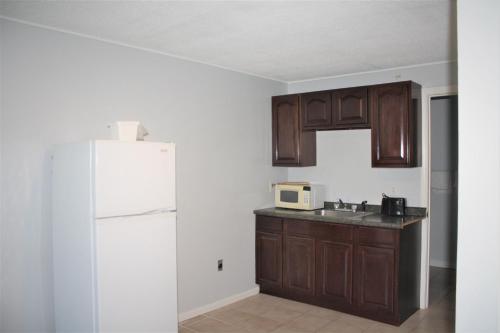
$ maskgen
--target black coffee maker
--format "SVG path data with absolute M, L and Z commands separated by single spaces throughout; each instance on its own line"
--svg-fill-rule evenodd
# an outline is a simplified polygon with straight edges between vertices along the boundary
M 382 215 L 395 216 L 405 216 L 406 200 L 405 198 L 389 197 L 384 193 L 382 194 L 381 213 Z

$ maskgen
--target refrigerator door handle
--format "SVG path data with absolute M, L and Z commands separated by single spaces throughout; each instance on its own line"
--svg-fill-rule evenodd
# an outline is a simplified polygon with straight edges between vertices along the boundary
M 178 212 L 174 209 L 155 209 L 157 210 L 152 210 L 139 213 L 135 214 L 121 215 L 116 216 L 112 216 L 98 217 L 94 219 L 99 220 L 115 218 L 121 218 L 121 217 L 125 218 L 139 216 L 152 215 L 170 213 L 174 213 Z

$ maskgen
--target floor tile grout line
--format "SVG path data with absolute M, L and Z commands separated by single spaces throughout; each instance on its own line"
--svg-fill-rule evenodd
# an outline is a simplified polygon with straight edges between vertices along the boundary
M 186 326 L 182 325 L 180 325 L 180 327 L 192 332 L 199 332 L 195 330 Z
M 340 318 L 335 318 L 337 319 L 330 320 L 322 326 L 318 328 L 315 330 L 313 331 L 316 332 L 317 332 L 324 328 L 333 322 L 339 319 Z
M 338 318 L 334 319 L 327 319 L 329 321 L 323 325 L 312 332 L 306 332 L 309 333 L 314 333 L 325 327 L 334 321 L 338 319 Z M 290 323 L 285 323 L 281 324 L 275 329 L 269 332 L 270 333 L 276 332 L 277 331 L 284 327 L 285 327 Z M 304 315 L 307 315 L 308 312 L 312 311 L 312 309 L 309 311 L 305 311 L 307 312 L 303 313 L 297 317 L 296 317 L 290 321 L 294 321 Z M 319 318 L 321 317 L 316 317 Z M 334 311 L 333 309 L 332 311 Z M 323 318 L 325 319 L 327 318 Z
M 205 314 L 201 314 L 199 315 L 194 317 L 183 321 L 179 323 L 182 327 L 183 326 L 187 328 L 191 328 L 188 325 L 191 325 L 200 322 L 200 321 L 205 319 L 208 318 Z M 185 324 L 184 324 L 185 322 L 193 319 L 199 317 L 204 317 L 197 320 L 187 325 Z
M 213 316 L 213 315 L 208 314 L 211 312 L 209 312 L 202 315 L 201 316 L 215 320 L 227 325 L 235 327 L 247 331 L 246 329 L 240 326 L 233 323 L 230 323 Z M 244 311 L 240 311 L 247 314 L 255 316 L 264 318 L 266 318 L 261 316 L 250 313 Z M 194 330 L 193 329 L 193 328 L 186 326 L 185 325 L 186 328 Z M 272 304 L 278 301 L 272 300 L 271 302 Z M 282 323 L 276 322 L 280 325 L 277 327 L 280 327 Z M 221 310 L 225 308 L 223 307 L 219 309 L 216 310 Z M 252 302 L 254 300 L 248 300 L 248 302 Z M 245 322 L 249 320 L 250 319 L 247 319 L 242 322 Z M 204 318 L 199 320 L 200 321 L 206 319 Z M 197 321 L 192 324 L 198 323 L 199 321 Z M 236 311 L 238 311 L 238 308 L 235 308 Z M 229 307 L 230 305 L 226 306 Z
M 450 319 L 449 315 L 455 312 L 454 307 L 453 288 L 448 285 L 451 280 L 447 281 L 438 281 L 445 283 L 444 288 L 449 289 L 446 293 L 438 294 L 428 309 L 422 309 L 420 314 L 406 319 L 412 321 L 409 327 L 405 327 L 400 330 L 396 327 L 387 328 L 383 327 L 374 327 L 378 324 L 374 321 L 372 326 L 363 327 L 364 325 L 360 326 L 353 322 L 351 325 L 360 332 L 368 333 L 373 329 L 380 329 L 383 333 L 384 329 L 390 332 L 419 332 L 426 329 L 433 329 L 434 321 L 452 325 L 443 329 L 447 331 L 452 330 L 454 319 Z M 326 317 L 316 316 L 312 313 L 315 308 L 303 308 L 291 306 L 296 302 L 290 303 L 287 300 L 275 299 L 260 298 L 249 299 L 248 303 L 254 306 L 267 304 L 272 308 L 284 307 L 282 308 L 287 311 L 296 312 L 296 315 L 287 320 L 278 320 L 251 312 L 247 312 L 239 307 L 235 307 L 233 310 L 239 311 L 253 317 L 257 317 L 269 319 L 274 321 L 278 324 L 270 332 L 280 331 L 291 322 L 298 320 L 302 317 L 307 318 L 308 316 L 321 318 L 328 320 L 324 324 L 314 330 L 316 332 L 335 322 L 340 320 L 344 316 L 348 323 L 351 315 L 339 312 L 340 316 L 333 319 Z M 238 324 L 225 321 L 207 313 L 200 316 L 200 320 L 193 322 L 193 325 L 207 318 L 209 318 L 234 328 L 239 331 L 251 332 L 241 325 L 251 320 L 251 318 L 244 319 Z M 191 326 L 186 326 L 181 323 L 181 327 L 194 332 L 200 332 Z M 228 305 L 226 310 L 230 310 L 230 305 Z M 224 311 L 225 307 L 219 308 Z M 259 304 L 254 301 L 263 302 Z M 332 313 L 337 311 L 331 309 Z
M 249 315 L 264 319 L 268 319 L 274 321 L 279 325 L 272 330 L 268 332 L 274 332 L 287 325 L 288 324 L 285 320 L 284 322 L 278 321 L 274 319 L 248 312 L 241 310 L 236 309 L 234 310 L 239 311 Z M 294 320 L 307 313 L 307 310 L 306 312 L 302 312 L 296 311 L 289 309 L 291 311 L 297 312 L 297 316 L 290 319 L 290 320 Z M 224 321 L 214 317 L 209 316 L 211 315 L 206 315 L 209 317 L 217 320 L 224 323 L 229 324 L 231 323 L 224 322 Z M 272 301 L 273 309 L 276 305 L 277 301 Z M 251 319 L 247 319 L 242 322 L 246 322 L 250 320 Z M 242 327 L 236 326 L 239 328 L 246 329 Z M 235 326 L 237 325 L 233 324 L 231 325 Z
M 243 328 L 236 325 L 222 320 L 208 315 L 206 315 L 207 318 L 212 319 L 219 322 L 224 324 L 227 325 L 232 326 L 236 328 L 244 329 L 245 331 L 247 330 Z

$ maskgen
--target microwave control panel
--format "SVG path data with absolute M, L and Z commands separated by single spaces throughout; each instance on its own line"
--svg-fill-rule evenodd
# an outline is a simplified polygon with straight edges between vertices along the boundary
M 304 186 L 303 189 L 303 204 L 305 205 L 309 205 L 310 201 L 311 188 L 308 186 Z

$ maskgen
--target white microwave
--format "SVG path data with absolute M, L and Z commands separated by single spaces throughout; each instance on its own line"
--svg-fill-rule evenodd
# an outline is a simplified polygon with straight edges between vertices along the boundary
M 324 204 L 324 186 L 319 184 L 314 184 L 306 182 L 286 182 L 282 183 L 275 184 L 275 207 L 305 210 L 315 210 L 313 209 L 323 208 Z

